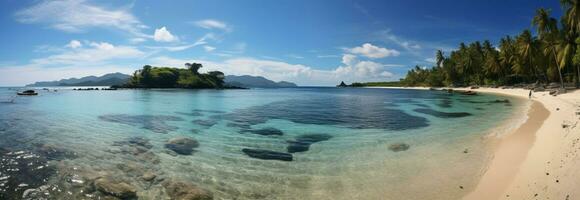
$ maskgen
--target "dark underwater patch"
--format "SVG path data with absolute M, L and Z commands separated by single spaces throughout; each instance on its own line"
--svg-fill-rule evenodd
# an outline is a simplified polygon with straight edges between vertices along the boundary
M 194 111 L 192 112 L 174 112 L 177 114 L 188 116 L 195 117 L 199 117 L 204 115 L 200 112 L 196 112 Z
M 278 129 L 270 127 L 266 128 L 252 130 L 254 129 L 247 130 L 244 130 L 240 132 L 243 133 L 248 133 L 261 135 L 268 136 L 275 135 L 280 136 L 284 135 L 284 132 Z
M 24 191 L 42 186 L 47 184 L 48 179 L 56 173 L 55 167 L 49 165 L 45 157 L 26 151 L 9 151 L 0 149 L 0 199 L 22 199 Z
M 458 118 L 470 116 L 472 115 L 471 113 L 463 112 L 442 112 L 430 109 L 414 109 L 413 111 L 441 118 Z
M 245 148 L 241 151 L 250 157 L 265 160 L 274 160 L 287 161 L 291 161 L 294 159 L 293 158 L 292 154 L 267 150 L 259 149 L 253 149 Z
M 441 99 L 437 105 L 438 107 L 445 108 L 451 108 L 452 106 L 452 100 L 448 99 Z
M 315 143 L 328 140 L 332 138 L 332 136 L 327 134 L 309 134 L 307 135 L 302 135 L 297 137 L 292 141 L 288 141 L 288 145 L 287 149 L 288 153 L 292 153 L 303 152 L 308 151 L 311 145 Z
M 197 119 L 199 120 L 194 120 L 192 121 L 193 123 L 201 126 L 208 127 L 208 128 L 213 126 L 217 124 L 217 121 L 211 120 L 207 120 Z
M 117 123 L 129 125 L 134 126 L 141 126 L 141 128 L 147 129 L 157 133 L 167 133 L 173 131 L 178 130 L 178 128 L 174 126 L 169 125 L 165 122 L 170 121 L 183 121 L 183 119 L 179 117 L 174 116 L 162 115 L 139 115 L 117 114 L 111 114 L 99 116 L 99 119 L 104 121 Z
M 398 109 L 387 108 L 386 99 L 372 96 L 340 96 L 328 98 L 316 98 L 281 101 L 234 111 L 220 116 L 220 119 L 230 120 L 230 126 L 248 126 L 264 123 L 272 119 L 279 119 L 291 121 L 295 123 L 308 124 L 345 126 L 350 128 L 365 129 L 376 129 L 401 130 L 425 127 L 429 125 L 426 118 L 410 115 Z

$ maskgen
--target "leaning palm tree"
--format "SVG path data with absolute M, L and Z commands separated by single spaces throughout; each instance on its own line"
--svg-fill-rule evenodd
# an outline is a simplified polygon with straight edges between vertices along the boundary
M 560 68 L 563 69 L 572 64 L 572 60 L 576 50 L 575 36 L 574 38 L 571 32 L 566 32 L 562 34 L 560 45 L 559 43 L 558 48 L 558 52 L 557 57 L 559 65 Z
M 537 29 L 538 36 L 541 43 L 541 48 L 544 55 L 547 60 L 553 60 L 556 65 L 558 71 L 561 87 L 565 87 L 564 86 L 561 69 L 558 59 L 556 51 L 559 46 L 561 38 L 560 32 L 557 25 L 557 20 L 550 16 L 550 10 L 541 8 L 536 11 L 536 14 L 533 19 L 532 23 Z

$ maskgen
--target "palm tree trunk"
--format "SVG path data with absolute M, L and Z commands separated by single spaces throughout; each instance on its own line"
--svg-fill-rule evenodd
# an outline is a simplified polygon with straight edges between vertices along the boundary
M 554 48 L 552 48 L 552 53 L 554 57 L 557 67 L 559 74 L 559 76 L 561 84 L 561 88 L 564 88 L 564 84 L 562 76 L 562 73 L 557 59 Z
M 580 66 L 576 66 L 577 77 L 576 80 L 576 88 L 580 88 Z

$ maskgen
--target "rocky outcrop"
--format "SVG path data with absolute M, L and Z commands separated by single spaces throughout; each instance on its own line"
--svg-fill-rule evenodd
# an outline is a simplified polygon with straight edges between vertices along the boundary
M 388 148 L 390 148 L 388 149 L 394 152 L 406 151 L 406 149 L 407 151 L 410 147 L 411 146 L 405 143 L 393 143 L 395 144 L 391 144 Z
M 113 181 L 112 179 L 108 178 L 100 178 L 95 181 L 94 184 L 97 190 L 108 195 L 109 195 L 123 199 L 125 199 L 136 198 L 137 196 L 135 187 L 124 182 Z
M 214 198 L 212 193 L 197 186 L 187 182 L 171 180 L 166 180 L 168 181 L 163 182 L 163 185 L 167 194 L 171 199 L 180 200 L 211 200 Z
M 242 152 L 251 157 L 266 160 L 274 160 L 287 161 L 291 161 L 294 159 L 293 158 L 292 154 L 267 150 L 259 149 L 251 149 L 246 148 L 242 149 Z
M 267 127 L 269 128 L 265 128 L 254 130 L 245 130 L 241 132 L 244 133 L 248 133 L 261 135 L 268 136 L 274 135 L 281 136 L 284 134 L 281 130 L 275 128 Z
M 195 148 L 199 147 L 199 143 L 195 140 L 190 138 L 182 137 L 177 137 L 179 138 L 174 138 L 169 140 L 165 145 L 165 148 L 169 149 L 178 154 L 185 155 L 190 155 L 193 153 L 194 149 Z

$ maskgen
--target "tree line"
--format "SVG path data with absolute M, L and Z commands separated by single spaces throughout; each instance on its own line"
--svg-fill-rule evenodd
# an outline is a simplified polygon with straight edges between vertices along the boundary
M 205 73 L 199 73 L 199 69 L 203 67 L 202 64 L 196 63 L 185 63 L 186 68 L 162 67 L 154 67 L 146 64 L 142 69 L 135 71 L 129 81 L 124 87 L 131 88 L 205 88 L 224 88 L 224 73 L 217 71 L 212 71 Z
M 538 9 L 532 20 L 532 26 L 535 30 L 535 34 L 528 29 L 515 36 L 506 36 L 500 39 L 497 47 L 487 40 L 482 42 L 478 41 L 467 44 L 461 43 L 458 48 L 447 55 L 441 50 L 437 50 L 435 55 L 436 61 L 435 66 L 428 68 L 416 66 L 408 72 L 405 78 L 400 80 L 402 84 L 410 86 L 458 86 L 481 85 L 512 85 L 522 83 L 546 83 L 558 82 L 563 88 L 566 83 L 574 83 L 577 89 L 580 85 L 580 0 L 560 0 L 564 14 L 559 20 L 551 16 L 551 10 L 542 8 Z

